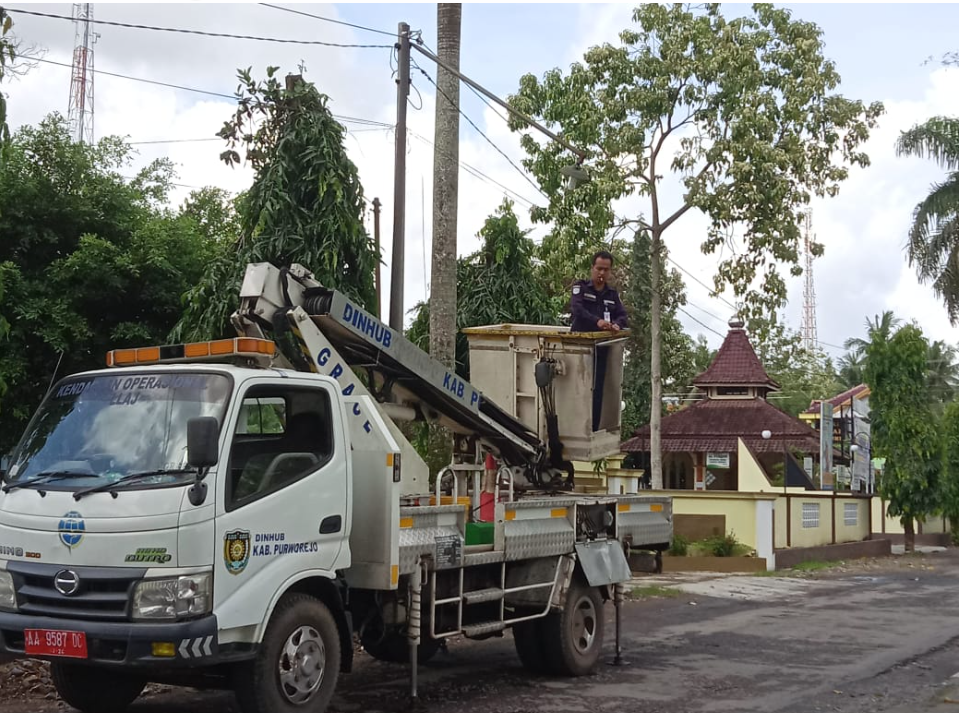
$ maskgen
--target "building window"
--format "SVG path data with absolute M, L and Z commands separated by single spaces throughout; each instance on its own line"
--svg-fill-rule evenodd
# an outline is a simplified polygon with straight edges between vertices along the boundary
M 728 387 L 717 387 L 717 395 L 722 396 L 744 396 L 749 395 L 749 390 L 747 387 L 737 386 L 732 386 Z
M 858 503 L 844 503 L 844 525 L 848 527 L 853 527 L 858 525 Z
M 819 528 L 820 504 L 818 503 L 810 503 L 802 503 L 802 528 Z

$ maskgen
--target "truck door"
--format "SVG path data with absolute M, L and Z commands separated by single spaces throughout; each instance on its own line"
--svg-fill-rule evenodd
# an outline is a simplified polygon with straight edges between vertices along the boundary
M 221 604 L 242 586 L 253 596 L 268 596 L 288 577 L 304 570 L 327 570 L 349 564 L 349 550 L 345 540 L 348 529 L 348 456 L 342 431 L 341 406 L 332 386 L 290 379 L 282 383 L 254 383 L 241 390 L 230 426 L 233 431 L 226 462 L 220 464 L 217 488 L 217 542 L 215 599 Z

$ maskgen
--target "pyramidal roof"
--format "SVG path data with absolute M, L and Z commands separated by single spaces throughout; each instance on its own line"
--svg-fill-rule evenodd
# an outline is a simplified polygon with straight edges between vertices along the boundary
M 778 390 L 781 386 L 770 378 L 755 352 L 746 334 L 743 321 L 734 317 L 729 323 L 730 328 L 725 339 L 710 366 L 693 380 L 693 385 L 698 387 L 730 385 L 764 387 L 771 390 Z

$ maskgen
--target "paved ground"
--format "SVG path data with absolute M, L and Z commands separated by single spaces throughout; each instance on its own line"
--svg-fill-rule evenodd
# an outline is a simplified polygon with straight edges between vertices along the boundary
M 570 680 L 530 677 L 520 668 L 510 636 L 481 642 L 455 642 L 420 674 L 423 709 L 435 713 L 519 713 L 529 711 L 556 713 L 590 710 L 683 713 L 774 711 L 789 713 L 836 711 L 843 713 L 959 712 L 959 655 L 959 549 L 854 563 L 829 570 L 786 577 L 679 575 L 648 577 L 637 583 L 637 595 L 661 595 L 626 604 L 626 667 L 602 666 L 594 677 Z M 406 709 L 406 676 L 403 669 L 361 658 L 355 673 L 343 678 L 332 710 L 339 712 L 398 713 Z M 226 713 L 234 711 L 230 695 L 186 690 L 149 696 L 130 709 L 139 712 Z M 33 698 L 2 703 L 5 691 L 0 689 L 0 713 L 64 711 L 55 701 Z M 607 650 L 612 655 L 612 620 L 608 622 Z

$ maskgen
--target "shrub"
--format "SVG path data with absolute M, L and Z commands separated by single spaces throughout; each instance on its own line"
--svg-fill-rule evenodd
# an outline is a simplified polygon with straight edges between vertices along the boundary
M 674 556 L 687 556 L 690 541 L 681 535 L 676 534 L 673 537 L 668 553 Z
M 718 536 L 710 538 L 706 541 L 706 548 L 713 556 L 720 557 L 732 557 L 740 543 L 736 539 L 734 533 L 731 532 L 723 536 Z

